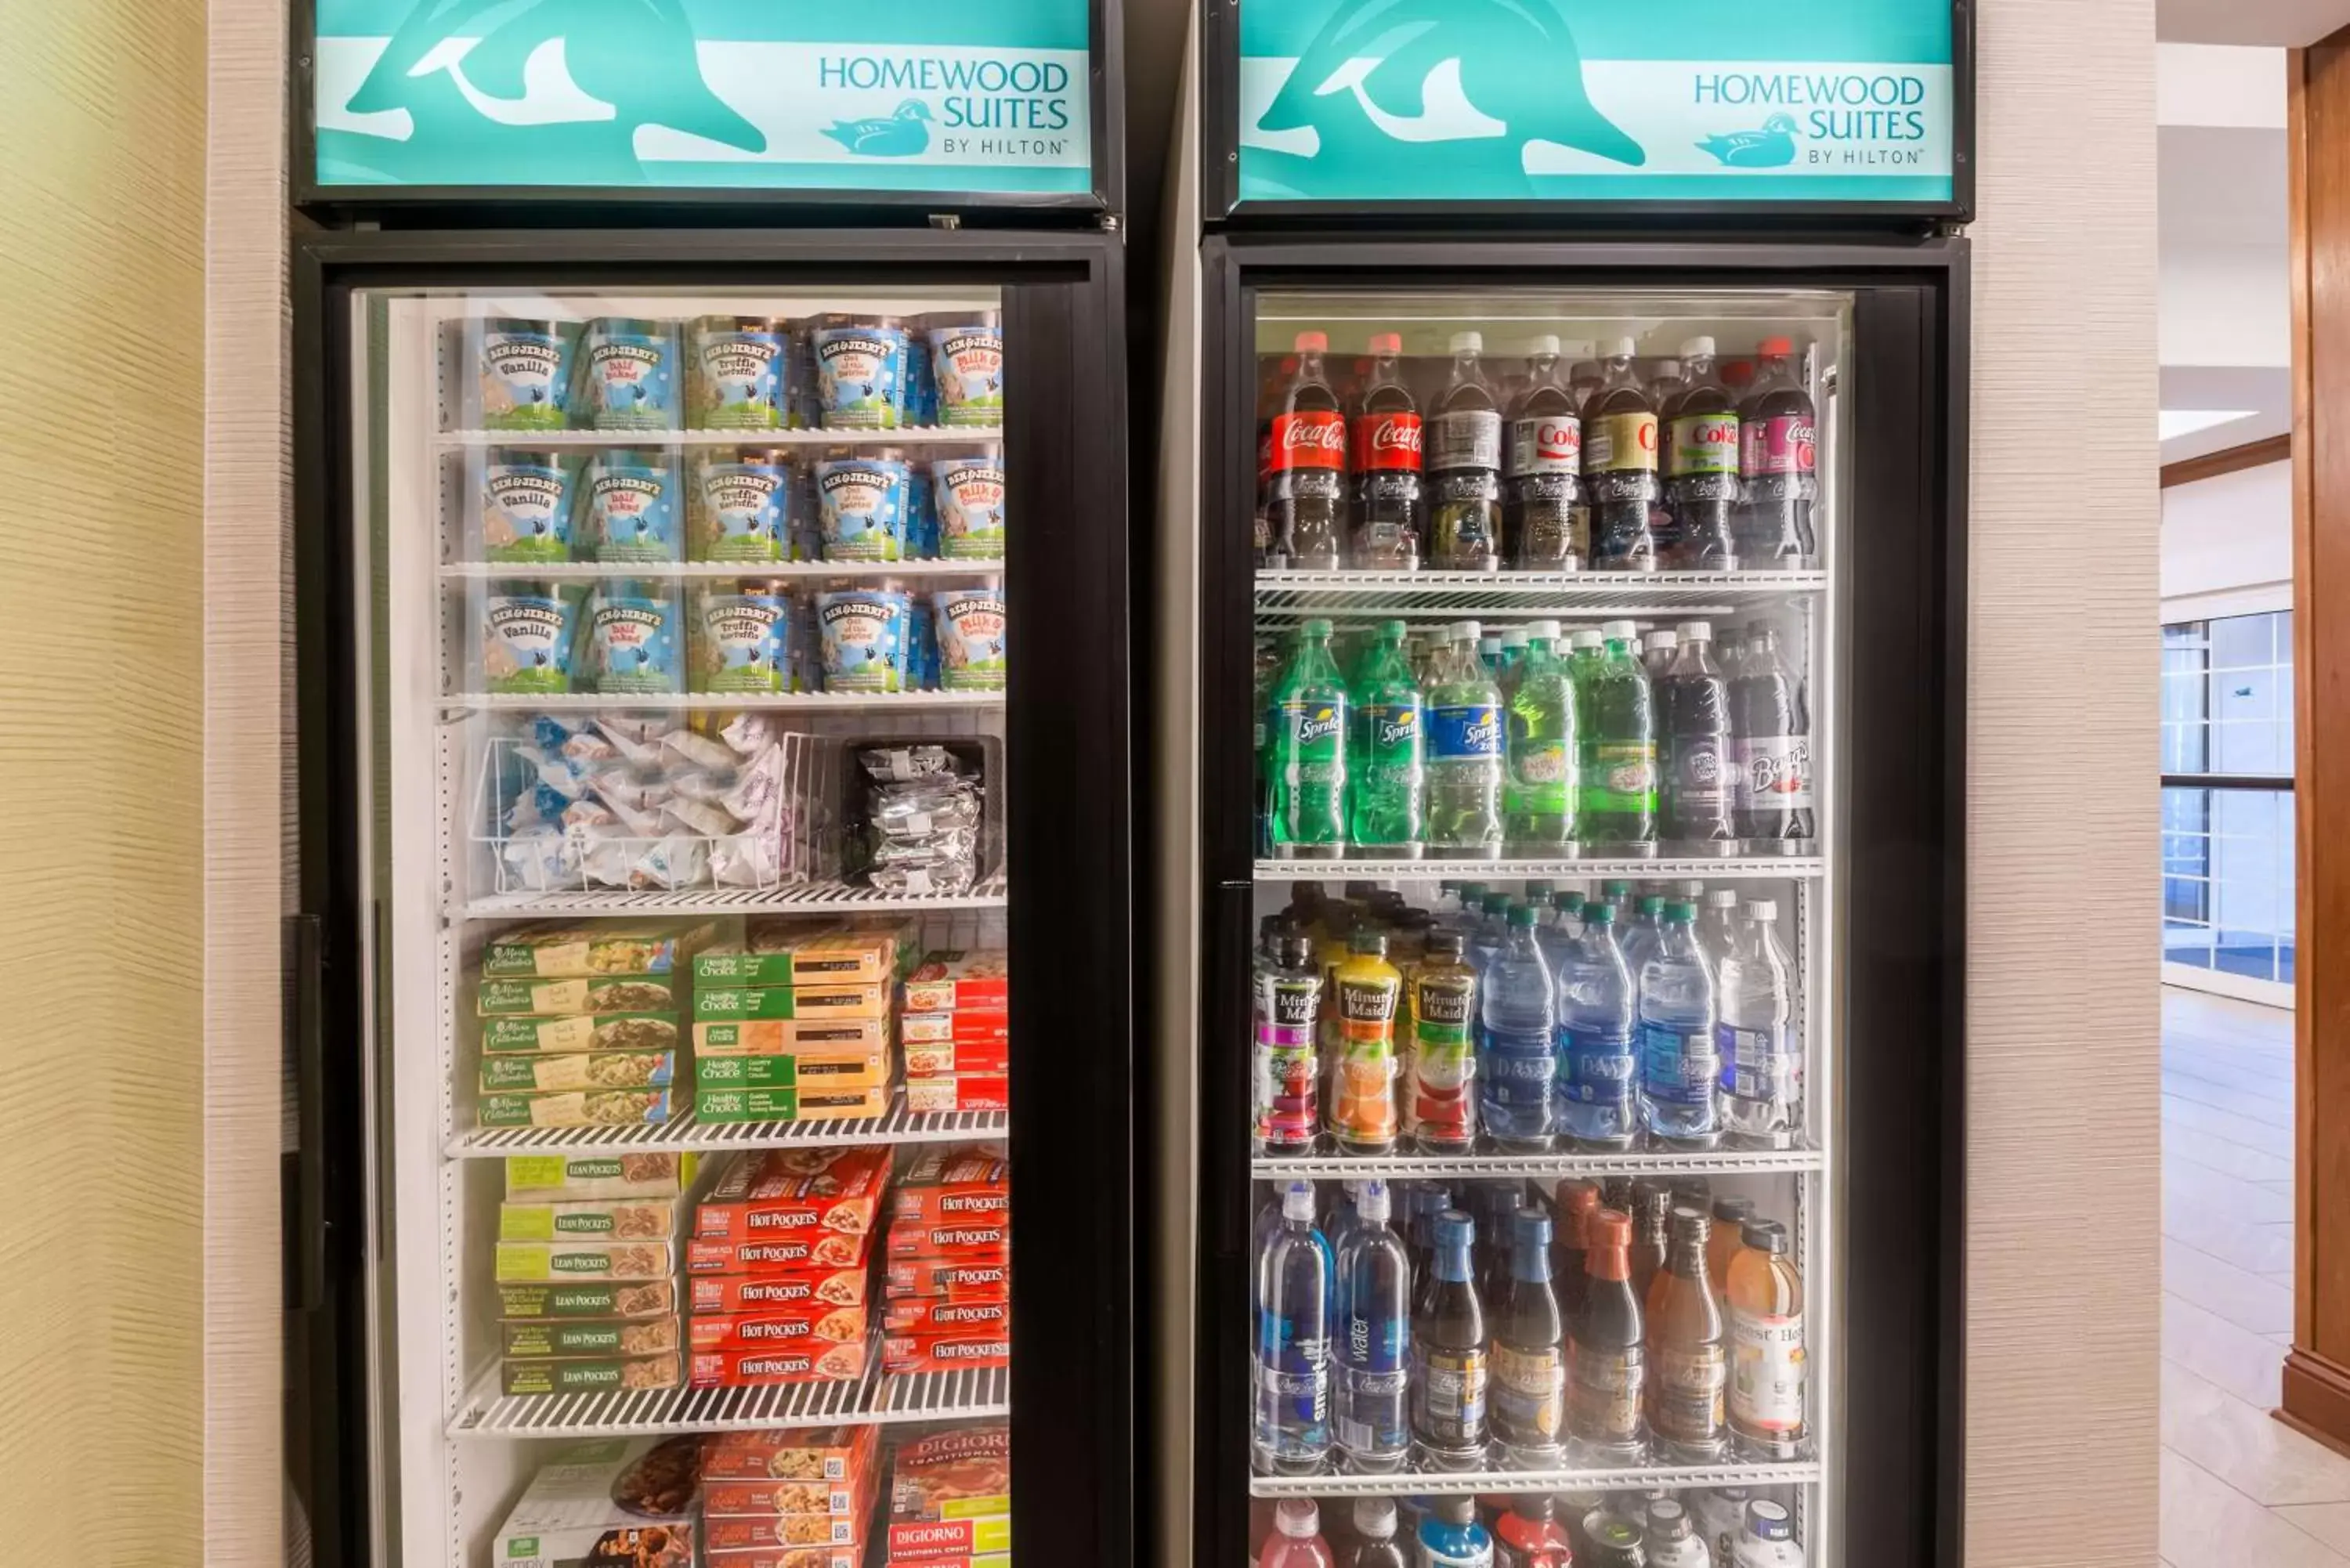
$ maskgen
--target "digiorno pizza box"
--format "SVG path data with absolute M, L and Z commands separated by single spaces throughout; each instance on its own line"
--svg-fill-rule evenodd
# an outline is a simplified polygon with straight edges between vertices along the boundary
M 868 1271 L 862 1266 L 837 1269 L 808 1269 L 768 1274 L 695 1275 L 687 1280 L 690 1311 L 699 1314 L 756 1313 L 790 1307 L 805 1303 L 845 1306 L 863 1304 L 867 1300 Z
M 890 1171 L 891 1151 L 887 1146 L 819 1150 L 771 1149 L 744 1156 L 722 1173 L 711 1192 L 696 1208 L 693 1236 L 701 1241 L 732 1241 L 819 1230 L 859 1236 L 871 1231 Z

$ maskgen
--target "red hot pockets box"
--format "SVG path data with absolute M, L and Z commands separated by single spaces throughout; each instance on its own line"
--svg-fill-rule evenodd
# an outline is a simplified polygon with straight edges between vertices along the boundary
M 885 1311 L 884 1330 L 892 1336 L 942 1334 L 1001 1334 L 1008 1328 L 1011 1306 L 1007 1296 L 1002 1299 L 968 1301 L 940 1297 L 906 1297 L 890 1301 Z
M 962 1011 L 1004 1011 L 1008 1006 L 1009 954 L 998 951 L 941 951 L 930 954 L 907 978 L 903 986 L 903 1011 L 908 1013 L 946 1012 Z
M 1013 1354 L 1008 1330 L 971 1334 L 891 1336 L 884 1341 L 883 1370 L 890 1374 L 911 1375 L 1009 1366 Z
M 1005 1215 L 1010 1211 L 1010 1163 L 985 1147 L 939 1147 L 924 1151 L 899 1178 L 889 1197 L 892 1226 L 939 1224 L 967 1218 Z
M 951 1300 L 999 1300 L 1008 1296 L 1010 1270 L 1008 1249 L 960 1259 L 893 1259 L 889 1262 L 886 1289 L 891 1300 L 908 1297 L 941 1297 Z
M 862 1305 L 868 1298 L 868 1271 L 862 1267 L 834 1269 L 810 1269 L 774 1274 L 697 1275 L 688 1281 L 690 1309 L 696 1315 L 778 1313 L 804 1306 L 840 1307 Z
M 868 1348 L 863 1341 L 837 1345 L 811 1341 L 795 1345 L 696 1353 L 690 1357 L 690 1382 L 693 1387 L 738 1387 L 847 1380 L 864 1376 Z
M 872 1237 L 830 1231 L 735 1241 L 691 1241 L 685 1245 L 687 1272 L 697 1275 L 754 1275 L 803 1274 L 856 1269 L 868 1261 Z
M 898 1220 L 889 1229 L 888 1252 L 892 1259 L 951 1259 L 1003 1253 L 1009 1247 L 1011 1222 L 1008 1212 L 964 1217 L 952 1217 L 931 1222 Z
M 817 1230 L 858 1236 L 871 1231 L 890 1167 L 890 1150 L 887 1147 L 818 1150 L 774 1149 L 743 1157 L 723 1172 L 709 1196 L 697 1207 L 693 1235 L 700 1241 L 735 1241 Z
M 865 1307 L 818 1304 L 810 1307 L 744 1314 L 695 1315 L 690 1322 L 690 1345 L 694 1352 L 716 1351 L 813 1343 L 840 1344 L 863 1340 L 868 1318 Z

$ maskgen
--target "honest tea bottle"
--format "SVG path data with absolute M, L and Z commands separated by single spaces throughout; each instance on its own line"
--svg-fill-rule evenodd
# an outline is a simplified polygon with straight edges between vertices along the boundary
M 1407 1393 L 1410 1350 L 1410 1268 L 1404 1244 L 1390 1227 L 1390 1190 L 1385 1182 L 1375 1179 L 1365 1184 L 1356 1202 L 1356 1222 L 1339 1253 L 1336 1267 L 1345 1314 L 1337 1352 L 1336 1439 L 1345 1469 L 1355 1473 L 1383 1473 L 1400 1469 L 1409 1451 Z
M 1258 1334 L 1255 1376 L 1254 1459 L 1261 1473 L 1304 1474 L 1318 1470 L 1330 1457 L 1330 1311 L 1334 1268 L 1326 1241 L 1315 1226 L 1315 1190 L 1310 1182 L 1292 1182 L 1283 1195 L 1280 1225 L 1263 1243 L 1257 1272 Z
M 1776 1221 L 1750 1220 L 1742 1227 L 1742 1244 L 1731 1258 L 1726 1291 L 1731 1351 L 1728 1417 L 1732 1438 L 1741 1453 L 1763 1460 L 1797 1458 L 1804 1441 L 1807 1366 L 1801 1281 L 1790 1256 L 1789 1237 Z

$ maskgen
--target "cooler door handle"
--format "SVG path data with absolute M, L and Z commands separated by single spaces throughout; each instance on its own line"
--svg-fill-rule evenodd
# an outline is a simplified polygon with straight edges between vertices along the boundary
M 281 1184 L 286 1264 L 284 1294 L 287 1312 L 315 1312 L 326 1303 L 328 1269 L 323 1005 L 323 924 L 316 915 L 298 914 L 285 918 L 281 931 L 285 1057 L 295 1078 L 295 1147 L 281 1158 Z

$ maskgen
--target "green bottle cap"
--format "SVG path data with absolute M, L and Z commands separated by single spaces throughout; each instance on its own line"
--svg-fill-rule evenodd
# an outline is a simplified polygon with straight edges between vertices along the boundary
M 1654 916 L 1662 913 L 1665 909 L 1667 900 L 1660 895 L 1649 895 L 1642 898 L 1639 903 L 1639 912 L 1645 916 Z
M 1612 924 L 1615 915 L 1613 906 L 1603 902 L 1592 901 L 1585 904 L 1581 911 L 1583 919 L 1586 924 L 1605 926 Z
M 1696 919 L 1697 908 L 1694 904 L 1687 902 L 1674 902 L 1666 908 L 1665 918 L 1677 923 L 1691 923 Z
M 1508 911 L 1508 924 L 1513 928 L 1532 928 L 1535 923 L 1535 911 L 1531 905 L 1521 902 L 1513 905 Z
M 1488 915 L 1503 913 L 1508 908 L 1511 902 L 1507 894 L 1497 892 L 1488 892 L 1484 897 L 1482 908 Z

